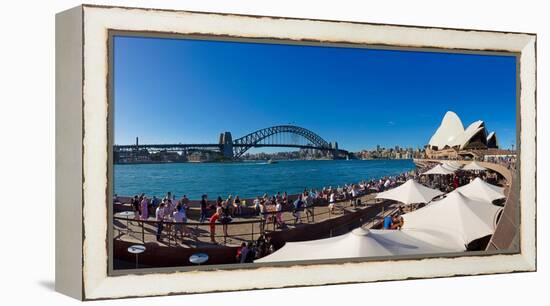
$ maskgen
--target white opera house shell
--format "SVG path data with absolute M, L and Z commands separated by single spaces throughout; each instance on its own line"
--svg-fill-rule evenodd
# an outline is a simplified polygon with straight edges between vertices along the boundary
M 433 136 L 431 138 L 428 145 L 428 149 L 435 151 L 447 149 L 464 150 L 473 150 L 498 148 L 498 140 L 495 132 L 487 133 L 485 125 L 483 121 L 479 120 L 472 123 L 465 129 L 459 117 L 453 111 L 448 111 L 445 115 L 440 125 Z

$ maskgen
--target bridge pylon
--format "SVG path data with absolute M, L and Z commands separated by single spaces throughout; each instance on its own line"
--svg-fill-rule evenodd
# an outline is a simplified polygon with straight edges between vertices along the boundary
M 224 132 L 220 134 L 219 143 L 221 152 L 224 158 L 229 159 L 234 159 L 233 142 L 231 132 Z

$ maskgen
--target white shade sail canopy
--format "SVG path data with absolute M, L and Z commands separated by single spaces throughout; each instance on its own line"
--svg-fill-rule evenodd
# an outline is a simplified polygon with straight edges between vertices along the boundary
M 484 171 L 488 170 L 484 167 L 480 165 L 475 161 L 474 161 L 472 162 L 471 162 L 465 166 L 464 165 L 463 170 L 474 171 Z
M 496 200 L 505 198 L 504 192 L 504 188 L 493 185 L 486 182 L 479 178 L 475 178 L 473 181 L 468 184 L 456 189 L 465 196 L 472 199 L 484 201 L 488 202 L 492 202 Z
M 324 239 L 300 242 L 287 242 L 282 248 L 271 254 L 255 261 L 256 263 L 304 260 L 315 260 L 345 258 L 371 257 L 401 255 L 412 255 L 446 253 L 464 251 L 465 249 L 461 247 L 443 247 L 435 245 L 417 238 L 419 230 L 369 230 L 361 228 L 357 228 L 351 232 L 340 236 Z M 422 237 L 428 237 L 431 235 L 427 234 Z
M 455 161 L 451 161 L 449 162 L 452 166 L 453 165 L 460 168 L 461 166 L 462 168 L 463 164 L 459 162 Z
M 442 175 L 453 174 L 454 172 L 455 171 L 447 168 L 445 168 L 441 165 L 437 165 L 431 169 L 421 174 L 426 175 L 433 174 Z
M 453 172 L 459 170 L 459 168 L 449 164 L 444 163 L 444 164 L 441 165 L 442 168 L 453 171 Z
M 444 193 L 438 190 L 429 188 L 417 182 L 410 178 L 406 183 L 392 189 L 377 194 L 376 198 L 383 199 L 388 199 L 397 201 L 405 204 L 428 203 L 434 198 Z
M 469 198 L 465 196 L 459 191 L 454 190 L 443 199 L 435 202 L 421 209 L 402 215 L 404 222 L 403 229 L 410 229 L 424 231 L 433 231 L 449 237 L 448 243 L 465 246 L 474 240 L 494 233 L 497 217 L 501 208 L 488 202 Z
M 456 169 L 460 169 L 462 166 L 463 165 L 455 161 L 447 161 L 449 162 L 445 162 L 444 161 L 443 166 L 451 167 L 449 168 Z

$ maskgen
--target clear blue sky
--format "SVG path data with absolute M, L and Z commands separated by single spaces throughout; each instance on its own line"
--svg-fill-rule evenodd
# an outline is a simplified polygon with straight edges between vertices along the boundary
M 465 55 L 442 53 L 303 46 L 127 37 L 115 37 L 114 71 L 115 75 L 115 144 L 132 144 L 138 135 L 141 143 L 217 143 L 220 132 L 231 131 L 234 139 L 267 126 L 291 123 L 310 129 L 328 141 L 338 141 L 340 148 L 354 151 L 373 148 L 378 144 L 385 147 L 423 147 L 435 131 L 446 111 L 451 110 L 457 113 L 465 126 L 476 120 L 484 120 L 488 130 L 497 132 L 501 146 L 506 148 L 515 143 L 516 64 L 513 56 Z

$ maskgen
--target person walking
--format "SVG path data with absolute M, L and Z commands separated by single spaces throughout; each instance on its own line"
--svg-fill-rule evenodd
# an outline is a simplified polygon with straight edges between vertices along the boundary
M 200 223 L 204 223 L 204 222 L 207 218 L 207 208 L 208 202 L 206 193 L 201 196 L 200 211 Z
M 260 233 L 263 235 L 265 232 L 265 227 L 267 219 L 267 211 L 266 209 L 265 202 L 262 198 L 259 203 L 259 207 L 260 223 Z
M 234 200 L 233 204 L 235 215 L 236 216 L 241 216 L 242 214 L 242 207 L 240 198 L 237 194 Z
M 141 215 L 140 206 L 140 201 L 138 197 L 138 195 L 135 195 L 131 201 L 131 203 L 134 213 L 134 218 L 138 220 Z
M 230 208 L 229 208 L 231 204 L 226 201 L 222 203 L 221 207 L 217 208 L 217 209 L 216 213 L 219 215 L 219 219 L 222 224 L 222 228 L 224 236 L 224 243 L 228 235 L 228 225 L 232 220 L 230 213 Z
M 293 206 L 294 204 L 294 210 L 293 214 L 294 218 L 294 225 L 298 224 L 296 223 L 301 223 L 301 212 L 303 203 L 302 199 L 302 195 L 301 195 L 294 201 Z
M 177 242 L 178 234 L 179 233 L 183 244 L 183 237 L 187 235 L 187 231 L 185 227 L 185 223 L 187 222 L 187 219 L 185 211 L 182 204 L 178 204 L 176 208 L 176 210 L 173 214 L 173 218 L 176 223 L 175 226 L 175 239 Z
M 275 222 L 279 228 L 282 228 L 284 224 L 283 219 L 282 221 L 283 209 L 282 202 L 278 201 L 276 203 L 275 211 L 276 209 Z
M 141 214 L 140 216 L 141 220 L 147 220 L 149 215 L 148 206 L 149 201 L 147 197 L 144 197 L 140 204 L 141 207 L 140 212 L 141 210 Z
M 329 213 L 329 216 L 334 213 L 335 209 L 335 193 L 333 192 L 330 193 L 328 209 Z
M 166 203 L 161 203 L 157 209 L 156 210 L 157 230 L 156 236 L 156 240 L 160 242 L 162 241 L 162 237 L 161 237 L 164 225 L 163 223 L 164 221 L 165 216 L 164 211 Z
M 304 194 L 304 205 L 306 217 L 307 222 L 309 223 L 309 218 L 311 215 L 312 222 L 314 221 L 313 208 L 313 196 L 311 195 L 306 191 Z

